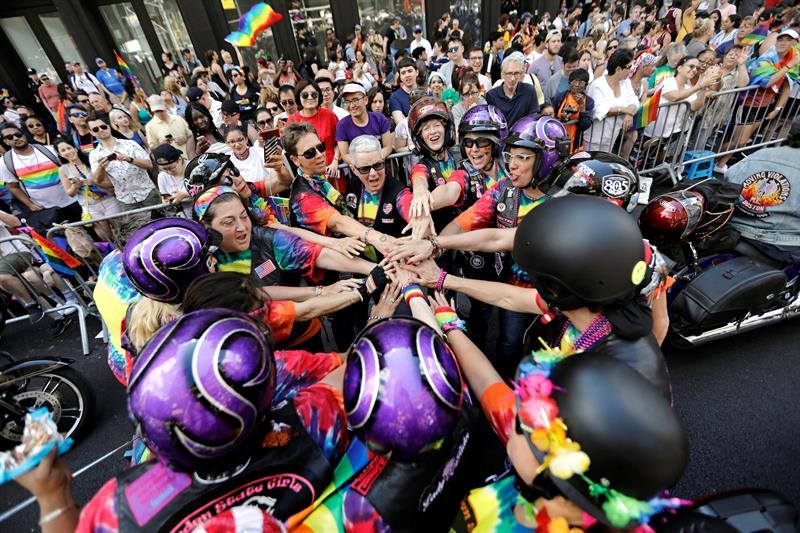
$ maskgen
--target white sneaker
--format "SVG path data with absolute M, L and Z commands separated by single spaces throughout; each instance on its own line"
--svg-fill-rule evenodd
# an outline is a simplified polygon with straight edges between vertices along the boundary
M 725 175 L 728 169 L 728 165 L 715 165 L 714 168 L 714 172 L 719 173 L 723 175 Z
M 80 305 L 80 303 L 72 292 L 67 291 L 64 296 L 65 296 L 65 304 L 71 304 Z M 65 315 L 70 315 L 76 312 L 77 310 L 76 308 L 72 307 L 61 311 Z

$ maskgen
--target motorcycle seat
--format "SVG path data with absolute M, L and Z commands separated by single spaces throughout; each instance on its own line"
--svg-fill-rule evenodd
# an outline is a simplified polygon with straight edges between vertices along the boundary
M 777 269 L 782 269 L 783 265 L 781 262 L 773 259 L 762 252 L 755 246 L 742 237 L 737 243 L 734 250 L 740 254 Z

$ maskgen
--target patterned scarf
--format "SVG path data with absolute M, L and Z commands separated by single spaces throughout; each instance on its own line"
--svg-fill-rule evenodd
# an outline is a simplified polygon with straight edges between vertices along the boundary
M 347 207 L 343 196 L 333 185 L 328 182 L 326 178 L 320 175 L 313 175 L 311 176 L 304 176 L 310 188 L 322 196 L 333 206 L 343 214 L 347 215 Z

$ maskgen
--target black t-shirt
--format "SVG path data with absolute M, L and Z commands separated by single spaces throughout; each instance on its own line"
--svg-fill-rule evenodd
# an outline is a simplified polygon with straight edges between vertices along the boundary
M 387 49 L 391 47 L 394 41 L 400 38 L 397 32 L 390 26 L 385 31 L 383 34 L 388 40 L 387 45 Z
M 252 122 L 254 118 L 254 114 L 255 110 L 258 106 L 259 96 L 259 92 L 256 88 L 249 86 L 244 94 L 240 94 L 235 87 L 231 91 L 231 98 L 239 105 L 240 117 L 243 122 Z

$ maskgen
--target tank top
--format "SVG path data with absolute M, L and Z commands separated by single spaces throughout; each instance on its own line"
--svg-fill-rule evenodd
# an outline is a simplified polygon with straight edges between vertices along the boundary
M 146 108 L 140 107 L 135 101 L 131 103 L 136 107 L 137 111 L 137 118 L 141 125 L 144 126 L 152 119 L 152 116 Z

